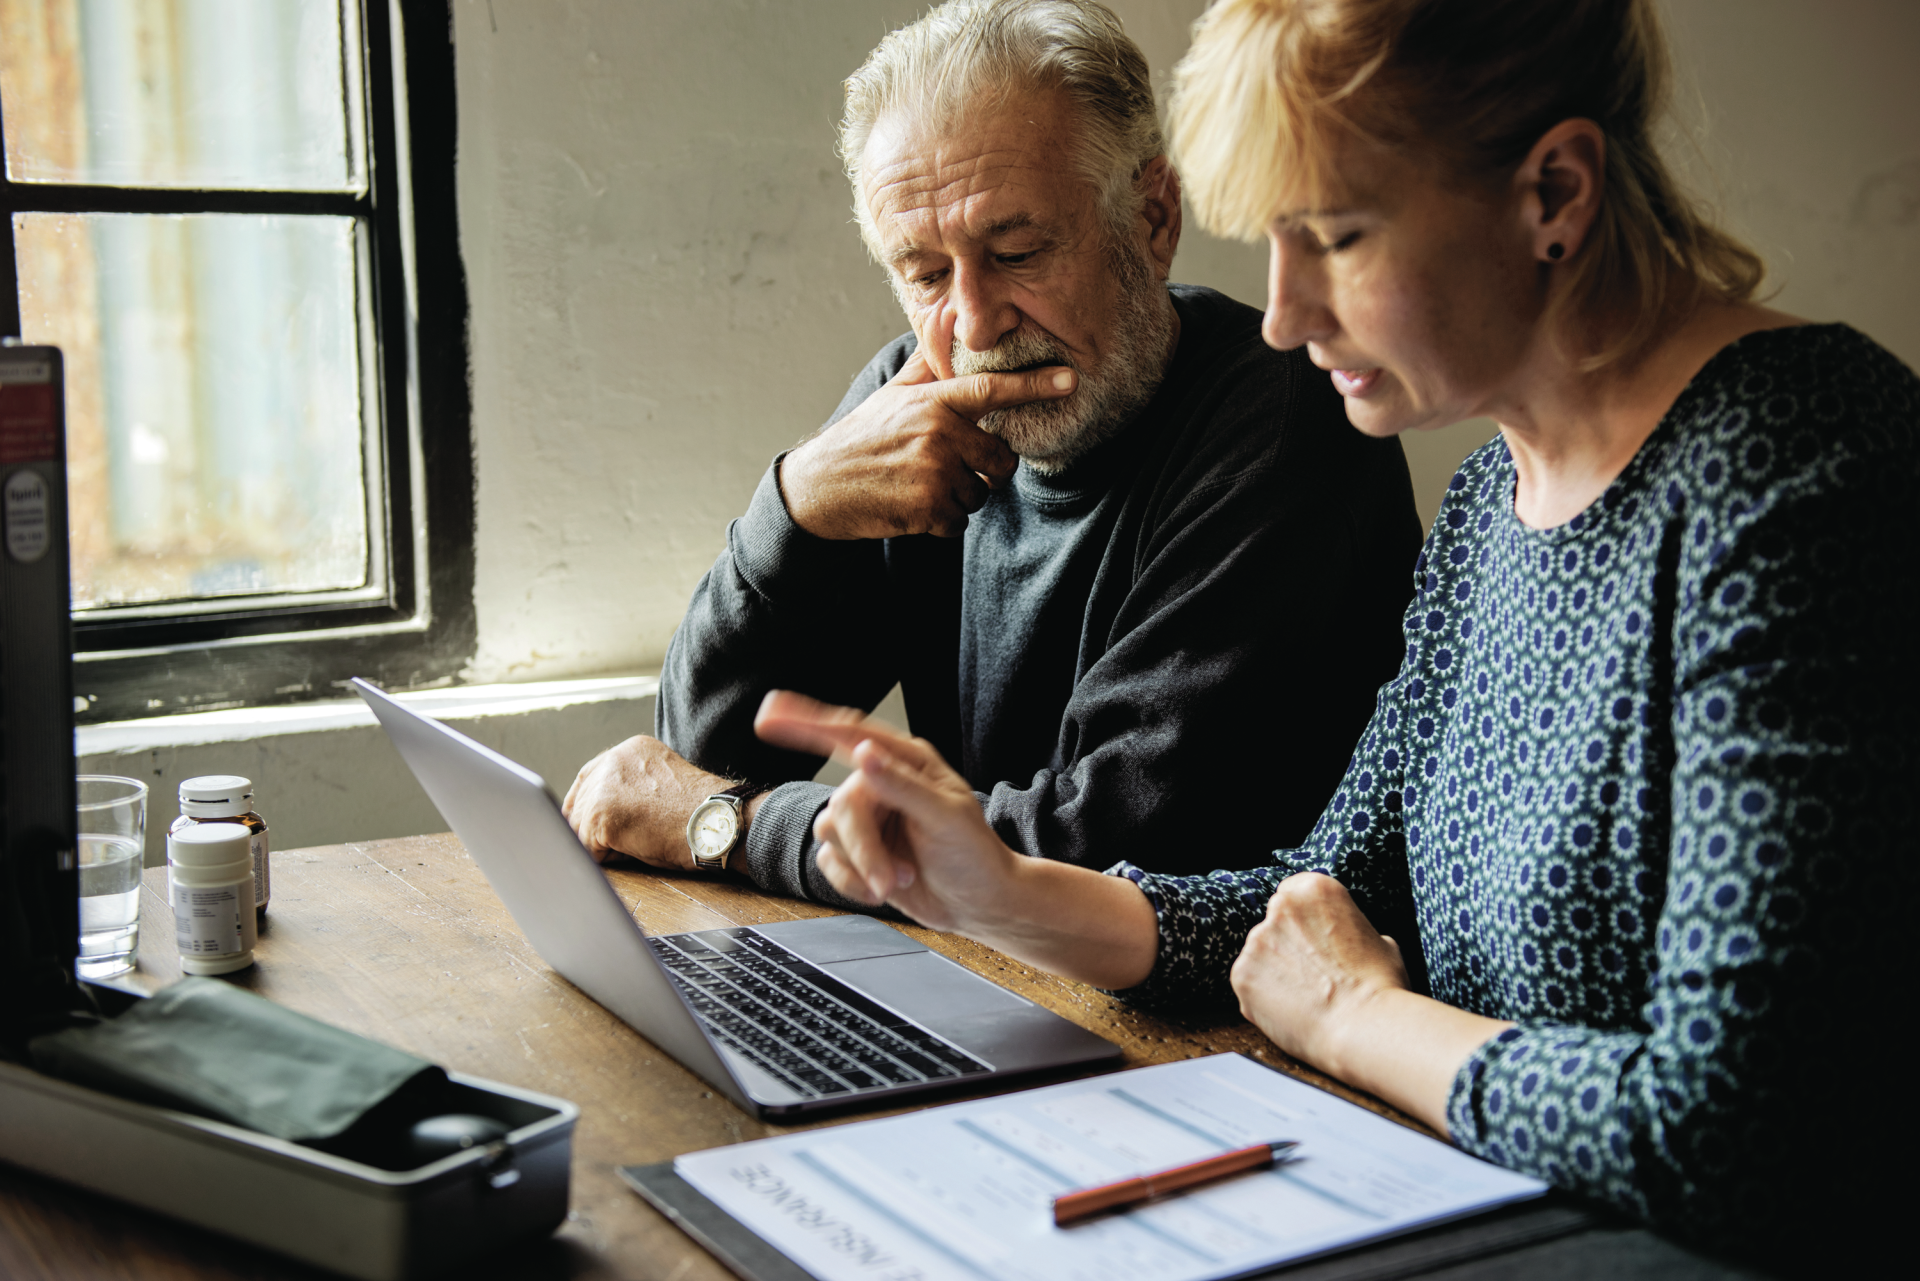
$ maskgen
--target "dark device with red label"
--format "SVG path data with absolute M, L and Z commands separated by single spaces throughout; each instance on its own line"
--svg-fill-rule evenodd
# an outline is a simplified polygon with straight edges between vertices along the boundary
M 57 347 L 0 345 L 0 626 L 0 876 L 0 1024 L 14 1037 L 61 1018 L 75 1005 L 74 962 L 78 945 L 75 788 L 67 499 L 62 356 Z

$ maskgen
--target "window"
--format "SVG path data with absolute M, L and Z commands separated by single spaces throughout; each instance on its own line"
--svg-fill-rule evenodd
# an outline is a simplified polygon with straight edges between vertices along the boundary
M 472 482 L 465 366 L 465 289 L 455 236 L 453 69 L 446 0 L 0 0 L 0 99 L 6 251 L 0 254 L 0 333 L 59 346 L 66 352 L 76 714 L 99 720 L 327 696 L 350 674 L 410 687 L 450 680 L 473 652 Z

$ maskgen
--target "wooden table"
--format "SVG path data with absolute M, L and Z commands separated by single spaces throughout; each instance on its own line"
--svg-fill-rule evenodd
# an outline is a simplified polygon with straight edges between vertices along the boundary
M 553 972 L 535 953 L 454 835 L 443 834 L 274 853 L 271 906 L 253 967 L 232 980 L 286 1006 L 420 1055 L 452 1069 L 570 1099 L 582 1108 L 573 1143 L 571 1213 L 559 1233 L 499 1267 L 502 1276 L 720 1281 L 732 1275 L 621 1183 L 616 1166 L 666 1161 L 677 1154 L 807 1128 L 764 1123 L 743 1113 Z M 326 1275 L 282 1258 L 0 1165 L 0 1275 L 14 1281 L 318 1278 Z M 1296 1063 L 1245 1022 L 1188 1028 L 1138 1013 L 1095 990 L 1034 970 L 970 941 L 910 926 L 905 930 L 926 945 L 1124 1047 L 1126 1068 L 1226 1051 L 1240 1052 L 1420 1129 L 1417 1123 Z M 608 873 L 623 902 L 650 931 L 663 933 L 833 914 L 812 904 L 770 897 L 742 884 L 618 869 Z M 147 873 L 137 984 L 155 989 L 180 977 L 162 868 Z M 864 1112 L 808 1124 L 831 1125 L 883 1113 Z

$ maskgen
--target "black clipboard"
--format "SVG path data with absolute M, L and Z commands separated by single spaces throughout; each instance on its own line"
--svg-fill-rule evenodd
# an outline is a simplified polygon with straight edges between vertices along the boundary
M 1610 1222 L 1570 1197 L 1550 1192 L 1546 1197 L 1351 1249 L 1335 1255 L 1285 1265 L 1248 1276 L 1296 1281 L 1389 1281 L 1564 1238 L 1606 1225 Z M 814 1281 L 814 1277 L 680 1178 L 670 1161 L 652 1165 L 619 1167 L 618 1172 L 633 1190 L 744 1281 Z

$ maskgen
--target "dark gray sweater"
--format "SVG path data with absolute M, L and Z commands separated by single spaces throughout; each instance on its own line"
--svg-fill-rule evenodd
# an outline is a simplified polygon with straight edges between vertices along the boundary
M 1173 286 L 1183 331 L 1162 387 L 1129 428 L 1065 472 L 1046 477 L 1025 467 L 992 494 L 961 539 L 818 540 L 788 516 L 771 468 L 698 589 L 666 655 L 655 733 L 702 769 L 780 786 L 767 798 L 746 838 L 748 875 L 765 889 L 844 905 L 812 863 L 811 823 L 831 789 L 809 781 L 822 761 L 760 743 L 750 724 L 762 694 L 775 686 L 870 710 L 899 681 L 914 732 L 930 740 L 974 785 L 992 827 L 1013 849 L 1102 869 L 1121 860 L 1168 875 L 1262 865 L 1273 846 L 1303 839 L 1338 783 L 1380 687 L 1404 655 L 1399 627 L 1421 538 L 1404 456 L 1396 440 L 1370 440 L 1348 425 L 1340 399 L 1302 351 L 1274 352 L 1260 340 L 1260 313 L 1208 289 Z M 832 419 L 836 422 L 894 375 L 916 347 L 910 334 L 885 346 L 856 379 Z

